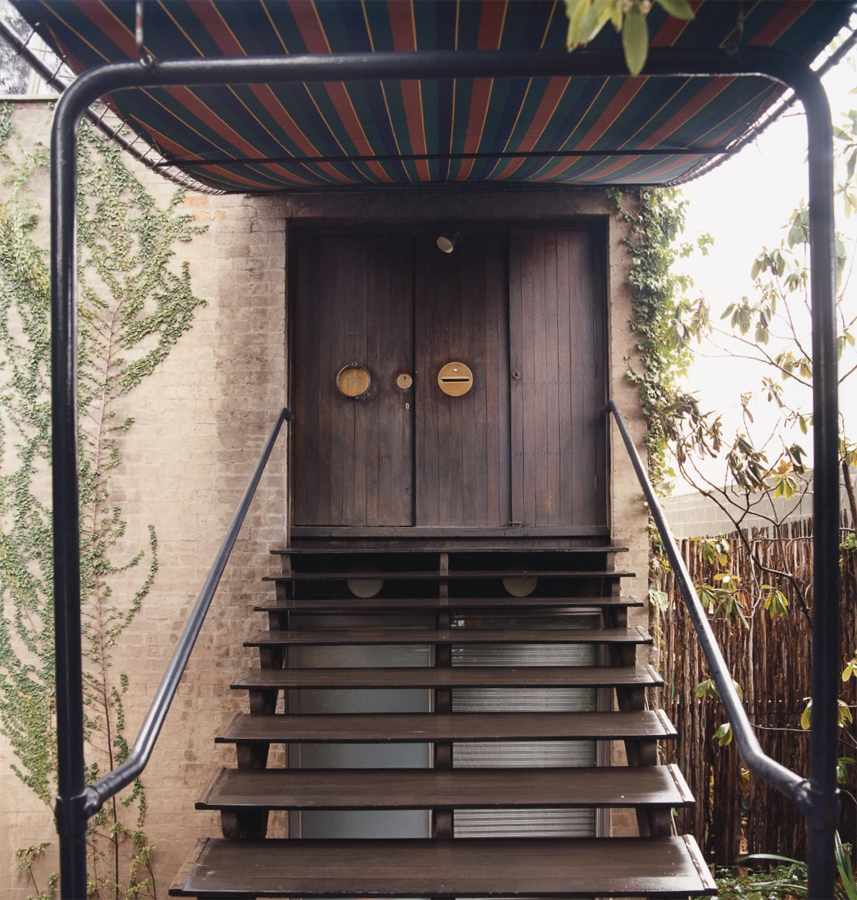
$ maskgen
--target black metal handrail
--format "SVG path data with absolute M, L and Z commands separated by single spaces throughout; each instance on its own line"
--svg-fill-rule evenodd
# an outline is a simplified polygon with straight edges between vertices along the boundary
M 148 762 L 203 624 L 222 575 L 283 423 L 294 420 L 294 414 L 284 408 L 280 413 L 233 517 L 173 654 L 129 756 L 121 765 L 86 788 L 83 809 L 87 818 L 93 816 L 110 797 L 132 782 L 141 774 Z
M 807 816 L 817 812 L 814 806 L 810 781 L 803 778 L 765 754 L 756 737 L 708 619 L 650 481 L 646 469 L 629 433 L 626 422 L 614 401 L 610 401 L 602 411 L 613 415 L 635 470 L 651 514 L 661 538 L 674 575 L 730 724 L 735 741 L 747 768 L 788 797 L 800 812 Z

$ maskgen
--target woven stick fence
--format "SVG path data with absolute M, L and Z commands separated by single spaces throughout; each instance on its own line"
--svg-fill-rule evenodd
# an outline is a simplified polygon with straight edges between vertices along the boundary
M 804 819 L 780 793 L 745 771 L 734 743 L 721 747 L 713 735 L 726 720 L 717 698 L 695 696 L 695 687 L 710 675 L 671 574 L 663 576 L 660 587 L 669 597 L 669 607 L 664 613 L 653 612 L 653 626 L 665 683 L 655 700 L 668 714 L 680 732 L 677 742 L 665 742 L 666 761 L 679 763 L 697 800 L 694 809 L 678 811 L 678 830 L 696 836 L 708 862 L 730 866 L 741 853 L 775 853 L 799 859 L 807 858 Z M 721 619 L 711 622 L 733 678 L 743 690 L 745 706 L 764 752 L 800 774 L 809 773 L 809 736 L 799 723 L 811 690 L 811 626 L 794 591 L 783 578 L 756 573 L 756 582 L 778 587 L 789 599 L 789 611 L 774 620 L 761 605 L 749 617 L 748 625 Z M 751 537 L 755 552 L 767 567 L 794 573 L 806 585 L 811 585 L 812 559 L 811 520 L 784 525 L 778 538 L 755 531 Z M 703 561 L 697 540 L 682 540 L 679 546 L 695 585 L 715 585 L 714 575 L 728 571 L 747 592 L 752 603 L 754 576 L 751 559 L 736 534 L 726 538 L 731 547 L 728 565 Z M 843 668 L 857 651 L 857 554 L 842 553 L 841 658 Z M 843 785 L 841 839 L 857 846 L 855 766 L 849 766 L 848 784 Z M 857 758 L 857 730 L 852 722 L 841 729 L 840 756 Z M 857 679 L 842 684 L 841 697 L 852 709 L 857 701 Z M 811 586 L 805 600 L 811 616 Z

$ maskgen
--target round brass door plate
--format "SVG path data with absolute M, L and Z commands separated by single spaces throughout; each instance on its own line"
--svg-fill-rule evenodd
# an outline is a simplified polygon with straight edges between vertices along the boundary
M 361 599 L 370 599 L 376 596 L 381 590 L 384 584 L 383 579 L 347 579 L 347 585 L 352 594 Z
M 533 593 L 537 585 L 538 581 L 537 577 L 531 576 L 519 576 L 517 577 L 507 577 L 503 579 L 503 585 L 505 589 L 511 596 L 521 598 L 528 596 Z
M 450 362 L 441 368 L 438 375 L 438 385 L 445 394 L 454 397 L 462 396 L 471 390 L 473 383 L 472 371 L 464 364 L 460 362 Z
M 339 371 L 336 377 L 336 385 L 340 392 L 345 396 L 351 399 L 356 399 L 367 392 L 371 383 L 371 376 L 365 367 L 355 363 L 344 367 Z
M 413 381 L 412 376 L 406 373 L 402 373 L 397 377 L 396 382 L 397 385 L 400 389 L 405 390 L 409 389 L 412 385 Z

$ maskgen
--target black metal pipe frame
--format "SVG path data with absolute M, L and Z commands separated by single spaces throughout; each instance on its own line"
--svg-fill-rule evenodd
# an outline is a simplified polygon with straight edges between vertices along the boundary
M 157 161 L 152 159 L 147 155 L 153 149 L 145 144 L 146 150 L 142 152 L 134 145 L 135 140 L 129 140 L 121 133 L 104 121 L 102 113 L 96 113 L 89 109 L 84 113 L 92 124 L 140 163 L 150 169 L 157 169 L 162 177 L 188 190 L 209 194 L 222 194 L 223 192 L 196 181 L 190 176 L 167 161 Z M 0 17 L 0 38 L 10 47 L 52 88 L 60 95 L 69 85 L 57 74 L 59 70 L 53 70 L 44 63 L 41 58 L 30 50 L 27 44 L 30 38 L 22 39 Z
M 146 66 L 138 62 L 111 63 L 86 71 L 64 92 L 55 112 L 52 134 L 52 330 L 53 477 L 58 743 L 57 829 L 60 837 L 61 893 L 68 900 L 86 897 L 86 827 L 93 810 L 92 792 L 84 783 L 83 722 L 81 687 L 79 501 L 77 478 L 77 418 L 75 278 L 76 266 L 76 147 L 78 122 L 90 104 L 108 92 L 137 87 L 250 83 L 283 83 L 549 76 L 622 76 L 628 74 L 621 51 L 578 50 L 570 54 L 560 51 L 448 51 L 163 61 Z M 801 61 L 776 49 L 748 47 L 732 52 L 713 49 L 651 49 L 644 73 L 650 76 L 758 75 L 783 83 L 798 93 L 808 115 L 810 187 L 810 234 L 814 388 L 815 516 L 812 766 L 809 784 L 794 785 L 795 800 L 807 816 L 809 831 L 809 897 L 821 900 L 833 896 L 834 866 L 833 832 L 838 816 L 836 781 L 838 642 L 838 441 L 832 131 L 829 107 L 820 79 Z M 730 683 L 719 687 L 723 698 L 729 697 Z

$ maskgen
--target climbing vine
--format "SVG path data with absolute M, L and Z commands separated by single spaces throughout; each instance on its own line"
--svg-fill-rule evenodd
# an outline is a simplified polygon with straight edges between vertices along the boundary
M 126 520 L 111 493 L 111 481 L 122 461 L 122 437 L 134 426 L 124 398 L 167 357 L 204 301 L 193 294 L 187 263 L 177 271 L 171 263 L 176 243 L 190 241 L 201 228 L 175 209 L 183 195 L 179 192 L 161 209 L 124 163 L 116 146 L 83 124 L 79 143 L 78 292 L 79 467 L 83 657 L 87 780 L 93 781 L 122 762 L 128 755 L 123 697 L 128 688 L 128 675 L 113 669 L 123 633 L 141 609 L 158 569 L 156 529 L 149 525 L 147 546 L 125 556 Z M 48 161 L 44 148 L 28 149 L 13 131 L 10 108 L 0 106 L 0 165 L 4 170 L 0 208 L 0 485 L 0 727 L 15 754 L 14 773 L 48 805 L 55 794 L 55 738 L 53 580 L 48 474 L 50 462 L 50 286 L 46 254 L 35 238 L 40 216 L 27 187 Z M 146 795 L 139 780 L 92 818 L 88 835 L 90 898 L 155 896 L 151 864 L 152 847 L 145 835 Z M 20 850 L 19 865 L 41 897 L 53 896 L 52 882 L 41 892 L 33 873 L 45 845 Z
M 679 390 L 677 381 L 692 362 L 690 337 L 700 332 L 701 320 L 707 318 L 707 307 L 702 299 L 691 301 L 684 296 L 694 286 L 691 278 L 675 271 L 676 260 L 698 249 L 706 256 L 713 238 L 706 234 L 700 235 L 695 244 L 678 242 L 684 228 L 687 202 L 677 188 L 646 188 L 631 196 L 631 203 L 622 201 L 629 193 L 607 188 L 607 193 L 621 218 L 630 225 L 630 234 L 625 240 L 632 261 L 628 281 L 632 291 L 631 327 L 637 338 L 641 367 L 629 366 L 627 377 L 639 388 L 641 407 L 647 423 L 645 442 L 649 459 L 649 474 L 654 486 L 662 492 L 672 474 L 668 464 L 669 449 L 676 436 L 677 423 L 698 420 L 700 416 L 695 397 Z

